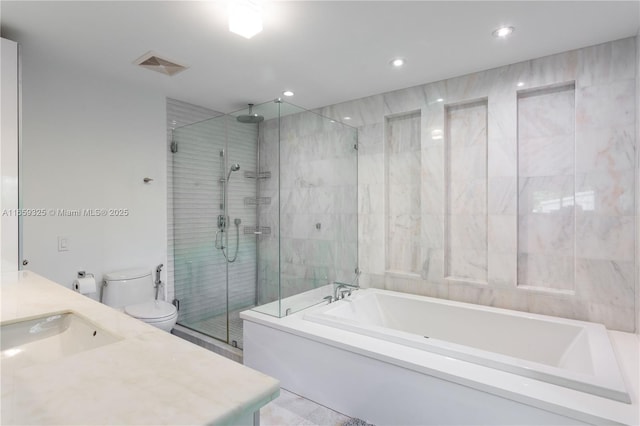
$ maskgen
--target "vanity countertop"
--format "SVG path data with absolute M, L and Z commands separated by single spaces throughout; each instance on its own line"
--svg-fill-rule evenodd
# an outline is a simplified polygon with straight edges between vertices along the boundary
M 279 395 L 279 384 L 277 380 L 137 320 L 28 271 L 3 273 L 0 288 L 1 311 L 0 321 L 4 324 L 42 316 L 49 313 L 70 312 L 76 313 L 116 336 L 123 337 L 120 341 L 51 361 L 17 369 L 3 368 L 1 372 L 1 424 L 81 424 L 85 425 L 102 424 L 120 425 L 129 424 L 236 424 L 252 418 L 251 414 Z

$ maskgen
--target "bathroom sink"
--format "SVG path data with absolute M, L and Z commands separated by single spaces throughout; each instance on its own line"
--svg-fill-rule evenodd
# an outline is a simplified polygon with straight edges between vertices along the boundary
M 51 361 L 116 342 L 123 339 L 109 333 L 86 319 L 74 313 L 68 312 L 48 314 L 38 318 L 0 325 L 0 346 L 1 356 L 0 361 L 2 369 L 16 369 Z

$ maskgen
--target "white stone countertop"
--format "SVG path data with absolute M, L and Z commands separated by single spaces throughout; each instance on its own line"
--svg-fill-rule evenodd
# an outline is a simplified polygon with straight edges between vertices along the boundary
M 93 425 L 98 424 L 120 425 L 235 424 L 252 418 L 251 414 L 279 395 L 279 382 L 275 379 L 227 359 L 135 319 L 28 271 L 2 274 L 0 289 L 1 309 L 0 320 L 3 324 L 42 316 L 49 313 L 74 312 L 123 340 L 56 360 L 11 371 L 7 368 L 1 370 L 1 424 Z

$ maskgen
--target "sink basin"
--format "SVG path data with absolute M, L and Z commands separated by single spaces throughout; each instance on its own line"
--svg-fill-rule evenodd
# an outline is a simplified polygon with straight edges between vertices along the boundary
M 0 346 L 1 356 L 0 361 L 2 369 L 14 369 L 23 368 L 35 364 L 47 362 L 116 342 L 123 339 L 109 333 L 86 319 L 74 313 L 68 312 L 48 314 L 38 318 L 0 325 Z

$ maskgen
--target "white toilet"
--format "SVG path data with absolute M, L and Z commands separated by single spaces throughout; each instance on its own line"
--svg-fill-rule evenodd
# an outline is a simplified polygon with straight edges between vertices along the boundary
M 175 326 L 178 315 L 176 307 L 169 303 L 159 300 L 155 300 L 155 289 L 150 270 L 128 270 L 105 274 L 102 295 L 102 300 L 104 304 L 123 311 L 127 314 L 144 322 L 168 332 Z

